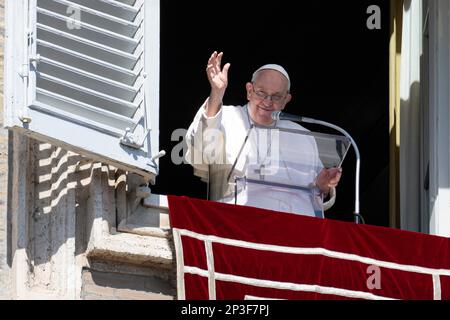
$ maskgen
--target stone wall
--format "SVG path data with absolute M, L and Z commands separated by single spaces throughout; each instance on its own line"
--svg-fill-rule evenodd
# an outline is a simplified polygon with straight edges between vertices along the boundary
M 176 296 L 173 250 L 168 227 L 167 204 L 161 205 L 158 196 L 153 209 L 152 205 L 144 206 L 144 198 L 149 196 L 148 188 L 142 186 L 142 179 L 133 175 L 83 157 L 73 152 L 8 131 L 3 128 L 3 82 L 4 0 L 0 0 L 0 199 L 0 299 L 172 299 Z
M 8 132 L 3 127 L 3 74 L 4 40 L 4 0 L 0 0 L 0 299 L 9 296 L 9 270 L 7 258 L 7 196 L 8 174 Z
M 105 266 L 96 265 L 94 269 L 84 269 L 82 275 L 83 285 L 81 294 L 81 298 L 86 300 L 162 300 L 173 299 L 173 289 L 168 283 L 147 269 L 137 268 L 139 267 L 130 268 L 128 265 L 122 268 L 116 264 L 114 272 L 110 270 Z
M 161 228 L 158 217 L 167 209 L 144 207 L 143 197 L 147 197 L 146 187 L 140 186 L 139 178 L 104 164 L 92 161 L 70 151 L 28 138 L 15 132 L 11 133 L 9 181 L 10 191 L 8 196 L 9 206 L 8 222 L 11 226 L 7 232 L 12 259 L 8 280 L 11 284 L 9 298 L 16 299 L 172 299 L 176 296 L 173 245 L 167 228 Z M 122 227 L 127 232 L 120 232 Z

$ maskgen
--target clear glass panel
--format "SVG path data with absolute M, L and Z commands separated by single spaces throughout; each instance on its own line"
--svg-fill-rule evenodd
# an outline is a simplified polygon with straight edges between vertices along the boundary
M 271 128 L 255 126 L 248 131 L 247 138 L 241 148 L 240 152 L 231 169 L 228 176 L 228 190 L 233 190 L 233 196 L 236 204 L 249 205 L 269 209 L 303 214 L 313 216 L 323 216 L 322 198 L 319 191 L 315 186 L 316 177 L 323 168 L 340 167 L 347 153 L 351 143 L 345 136 L 317 133 L 304 130 L 277 128 Z

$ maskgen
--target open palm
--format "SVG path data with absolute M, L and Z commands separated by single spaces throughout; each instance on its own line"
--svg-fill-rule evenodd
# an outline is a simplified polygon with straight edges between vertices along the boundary
M 223 52 L 219 53 L 218 54 L 215 50 L 209 59 L 206 70 L 208 79 L 210 83 L 212 91 L 223 94 L 225 91 L 228 84 L 228 70 L 231 64 L 227 63 L 222 70 L 221 63 Z

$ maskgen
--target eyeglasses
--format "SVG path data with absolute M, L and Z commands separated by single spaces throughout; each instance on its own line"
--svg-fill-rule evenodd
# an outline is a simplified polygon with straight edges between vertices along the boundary
M 270 99 L 273 103 L 278 103 L 282 102 L 285 98 L 287 96 L 283 95 L 276 94 L 274 95 L 269 95 L 264 92 L 259 90 L 257 91 L 256 92 L 254 87 L 253 86 L 253 91 L 258 98 L 262 100 Z

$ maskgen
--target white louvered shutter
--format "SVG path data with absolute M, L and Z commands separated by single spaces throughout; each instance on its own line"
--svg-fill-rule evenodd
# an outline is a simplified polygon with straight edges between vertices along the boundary
M 159 118 L 159 0 L 6 0 L 5 90 L 6 100 L 5 126 L 18 130 L 36 138 L 67 148 L 96 160 L 112 164 L 120 168 L 138 173 L 152 180 L 157 172 L 156 162 L 150 159 L 158 153 Z

